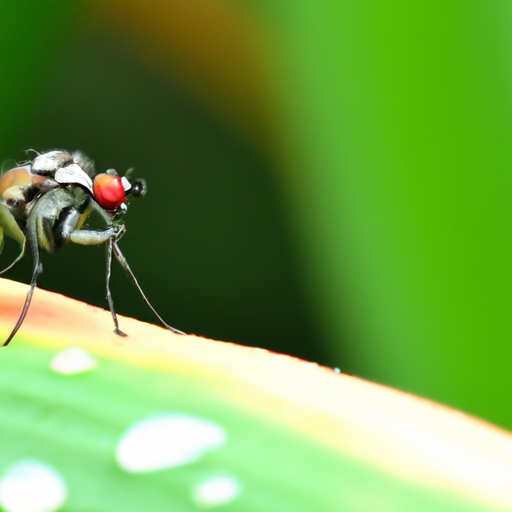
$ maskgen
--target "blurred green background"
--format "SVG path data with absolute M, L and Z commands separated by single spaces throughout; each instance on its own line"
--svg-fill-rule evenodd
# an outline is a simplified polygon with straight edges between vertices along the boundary
M 148 197 L 131 203 L 121 247 L 148 296 L 167 322 L 190 333 L 286 352 L 446 403 L 511 428 L 512 300 L 512 3 L 504 1 L 395 2 L 274 0 L 270 2 L 196 0 L 69 2 L 63 0 L 12 2 L 1 3 L 0 61 L 3 74 L 0 86 L 0 154 L 3 159 L 24 159 L 23 149 L 81 149 L 94 159 L 100 170 L 113 167 L 122 172 L 131 167 L 149 182 Z M 67 246 L 55 255 L 43 255 L 42 286 L 104 307 L 104 249 Z M 154 317 L 117 266 L 112 286 L 117 312 L 150 321 Z M 28 282 L 31 273 L 28 258 L 6 277 Z M 13 242 L 4 249 L 3 262 L 15 256 L 17 248 Z

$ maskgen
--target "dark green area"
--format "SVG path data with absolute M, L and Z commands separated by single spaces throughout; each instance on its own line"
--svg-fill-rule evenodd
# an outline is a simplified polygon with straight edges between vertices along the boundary
M 254 345 L 324 363 L 328 362 L 312 324 L 298 275 L 279 191 L 274 181 L 276 169 L 265 155 L 232 127 L 215 117 L 183 88 L 178 78 L 160 76 L 127 53 L 125 49 L 106 35 L 77 27 L 69 29 L 61 59 L 47 58 L 36 89 L 31 91 L 30 112 L 25 112 L 4 153 L 5 158 L 24 159 L 24 148 L 44 150 L 56 148 L 80 149 L 96 161 L 98 169 L 116 168 L 121 173 L 134 166 L 134 176 L 144 177 L 148 183 L 148 195 L 142 200 L 132 200 L 126 220 L 128 231 L 120 245 L 145 292 L 161 315 L 168 323 L 184 331 L 212 338 Z M 40 279 L 41 286 L 106 308 L 104 249 L 100 247 L 74 247 L 70 244 L 53 255 L 42 254 L 44 272 Z M 158 321 L 115 262 L 112 290 L 117 312 L 153 323 Z M 29 282 L 31 270 L 28 259 L 8 274 L 9 278 Z M 2 261 L 11 261 L 17 246 L 12 242 L 3 252 Z M 30 52 L 26 47 L 20 47 L 18 52 Z
M 10 465 L 25 458 L 36 459 L 51 465 L 64 477 L 70 496 L 62 510 L 124 511 L 198 510 L 191 498 L 193 487 L 213 475 L 228 475 L 239 483 L 241 491 L 238 499 L 218 510 L 295 512 L 316 510 L 324 512 L 407 512 L 411 511 L 476 512 L 490 509 L 403 481 L 367 465 L 329 450 L 280 427 L 273 417 L 258 417 L 240 409 L 217 394 L 214 385 L 194 381 L 169 373 L 145 370 L 100 358 L 98 368 L 88 373 L 66 376 L 52 372 L 48 367 L 55 351 L 18 342 L 0 353 L 0 473 Z M 184 413 L 215 422 L 227 431 L 228 443 L 187 465 L 143 474 L 128 473 L 118 466 L 114 457 L 116 443 L 129 426 L 142 419 L 164 412 Z

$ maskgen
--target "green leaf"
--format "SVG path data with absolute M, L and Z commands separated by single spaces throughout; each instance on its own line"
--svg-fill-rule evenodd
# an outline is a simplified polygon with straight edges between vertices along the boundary
M 53 507 L 38 510 L 138 511 L 196 510 L 203 509 L 262 511 L 475 511 L 504 510 L 512 505 L 512 439 L 509 434 L 434 404 L 299 360 L 261 350 L 181 335 L 123 317 L 120 324 L 129 335 L 126 339 L 113 334 L 108 312 L 38 289 L 27 319 L 10 346 L 0 351 L 0 504 L 7 510 L 26 510 L 18 506 L 30 496 L 40 505 L 53 502 Z M 1 333 L 8 334 L 28 288 L 22 284 L 0 280 Z

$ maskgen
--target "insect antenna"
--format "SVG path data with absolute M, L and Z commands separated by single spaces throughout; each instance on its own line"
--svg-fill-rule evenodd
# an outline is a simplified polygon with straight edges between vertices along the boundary
M 163 325 L 169 330 L 177 334 L 185 335 L 185 333 L 179 330 L 174 328 L 166 323 L 151 304 L 140 286 L 135 276 L 130 268 L 126 259 L 122 253 L 116 241 L 111 239 L 110 242 L 113 248 L 115 256 L 123 268 L 130 279 L 134 284 L 137 288 L 147 304 Z
M 106 294 L 109 306 L 110 311 L 114 322 L 115 328 L 114 332 L 121 336 L 128 336 L 124 332 L 120 330 L 118 321 L 117 316 L 115 311 L 112 297 L 110 289 L 110 285 L 112 257 L 112 245 L 113 243 L 112 238 L 109 238 L 106 245 L 107 249 L 106 266 Z
M 37 285 L 37 279 L 42 271 L 42 266 L 40 263 L 38 243 L 35 233 L 35 227 L 32 229 L 27 229 L 27 237 L 33 258 L 33 272 L 29 290 L 27 294 L 21 314 L 16 324 L 11 333 L 2 346 L 7 346 L 16 334 L 23 322 L 30 306 L 34 290 Z M 21 257 L 19 256 L 18 258 L 9 268 Z

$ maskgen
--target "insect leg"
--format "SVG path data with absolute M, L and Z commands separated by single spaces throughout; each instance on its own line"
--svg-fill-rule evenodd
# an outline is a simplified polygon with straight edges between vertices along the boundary
M 26 316 L 31 302 L 34 290 L 37 284 L 37 279 L 42 270 L 42 266 L 40 263 L 38 242 L 35 232 L 35 225 L 30 230 L 30 226 L 27 226 L 27 238 L 32 253 L 33 261 L 33 272 L 29 290 L 27 294 L 21 314 L 13 330 L 3 345 L 4 347 L 8 345 L 15 335 L 21 326 Z
M 69 234 L 69 241 L 82 245 L 98 245 L 104 243 L 106 244 L 106 296 L 115 327 L 114 332 L 121 336 L 127 336 L 124 332 L 120 330 L 116 313 L 115 313 L 113 301 L 110 289 L 111 268 L 112 256 L 112 240 L 119 237 L 124 232 L 123 227 L 111 227 L 103 231 L 85 230 L 75 230 Z
M 119 325 L 116 313 L 115 312 L 112 296 L 110 290 L 110 286 L 112 255 L 112 249 L 113 239 L 109 237 L 107 244 L 106 270 L 106 295 L 108 302 L 110 311 L 112 315 L 115 327 L 114 332 L 121 336 L 128 336 L 124 332 L 119 329 Z
M 15 239 L 21 245 L 21 251 L 18 257 L 6 268 L 0 272 L 2 274 L 12 268 L 24 255 L 26 241 L 25 236 L 19 227 L 10 211 L 4 204 L 0 203 L 0 253 L 3 245 L 3 237 L 4 233 Z
M 108 242 L 112 237 L 117 237 L 120 229 L 116 227 L 112 227 L 105 230 L 76 230 L 70 233 L 67 239 L 76 244 L 89 246 L 92 245 L 99 245 Z
M 112 240 L 112 244 L 115 255 L 121 265 L 124 269 L 130 279 L 134 284 L 137 288 L 147 304 L 163 325 L 168 329 L 175 333 L 184 335 L 185 333 L 172 327 L 166 323 L 153 307 L 147 298 L 140 286 L 135 276 L 130 268 L 126 259 L 119 248 L 116 240 Z
M 25 251 L 26 242 L 25 240 L 21 246 L 21 251 L 20 253 L 14 261 L 7 267 L 1 271 L 0 270 L 0 275 L 1 275 L 9 270 L 19 261 L 23 258 Z

